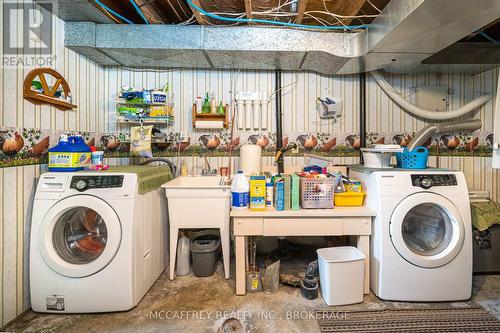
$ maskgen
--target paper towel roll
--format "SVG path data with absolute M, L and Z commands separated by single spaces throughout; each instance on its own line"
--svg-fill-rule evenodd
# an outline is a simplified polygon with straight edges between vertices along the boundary
M 204 129 L 222 129 L 224 125 L 222 121 L 208 121 L 204 120 L 204 121 L 197 120 L 196 122 L 195 120 L 195 128 Z
M 258 174 L 261 172 L 262 156 L 262 149 L 260 146 L 252 144 L 243 144 L 240 149 L 240 170 L 242 170 L 244 174 L 248 176 Z

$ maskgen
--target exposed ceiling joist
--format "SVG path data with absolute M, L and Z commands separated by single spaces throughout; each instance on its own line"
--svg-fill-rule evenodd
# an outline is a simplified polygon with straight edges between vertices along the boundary
M 295 23 L 300 24 L 302 23 L 303 17 L 307 6 L 308 0 L 299 0 L 299 4 L 297 12 Z
M 345 16 L 355 16 L 360 10 L 364 4 L 365 4 L 366 0 L 357 0 L 353 1 L 350 1 L 352 6 L 351 9 L 352 11 Z M 345 25 L 350 25 L 353 20 L 351 17 L 344 22 Z
M 198 24 L 202 25 L 206 24 L 206 22 L 202 14 L 199 12 L 194 8 L 190 6 L 191 9 L 198 23 Z M 202 8 L 202 7 L 199 0 L 191 0 L 193 4 L 197 6 L 198 7 Z
M 246 16 L 248 19 L 252 19 L 252 0 L 244 0 Z

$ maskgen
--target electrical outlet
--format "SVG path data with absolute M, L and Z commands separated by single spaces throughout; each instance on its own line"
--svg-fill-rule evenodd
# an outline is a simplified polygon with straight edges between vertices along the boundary
M 180 141 L 183 142 L 187 142 L 188 140 L 188 135 L 187 131 L 181 131 L 180 134 Z

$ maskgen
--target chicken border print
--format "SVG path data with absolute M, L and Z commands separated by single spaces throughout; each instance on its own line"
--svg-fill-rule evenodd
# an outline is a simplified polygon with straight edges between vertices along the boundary
M 11 167 L 47 163 L 47 153 L 49 148 L 57 144 L 58 139 L 61 134 L 82 135 L 89 146 L 93 145 L 105 151 L 105 158 L 115 158 L 129 157 L 130 138 L 127 132 L 123 132 L 110 134 L 74 131 L 58 131 L 21 128 L 0 128 L 0 167 Z M 264 156 L 274 156 L 276 147 L 276 135 L 272 132 L 236 132 L 231 140 L 229 130 L 198 133 L 191 133 L 187 141 L 179 143 L 180 133 L 162 130 L 153 129 L 152 150 L 154 156 L 173 157 L 179 153 L 183 156 L 194 156 L 201 155 L 227 157 L 231 149 L 234 156 L 239 156 L 239 149 L 244 143 L 256 144 L 262 147 Z M 360 141 L 359 133 L 284 133 L 283 138 L 283 145 L 293 142 L 298 143 L 299 149 L 295 154 L 288 152 L 288 156 L 301 156 L 305 153 L 311 153 L 327 157 L 352 157 L 359 156 Z M 431 155 L 448 156 L 463 156 L 490 157 L 492 153 L 493 134 L 486 132 L 476 132 L 472 133 L 458 133 L 433 137 L 423 144 L 430 150 Z M 393 143 L 407 146 L 414 137 L 415 132 L 382 132 L 374 133 L 367 133 L 367 144 L 383 143 L 388 144 Z

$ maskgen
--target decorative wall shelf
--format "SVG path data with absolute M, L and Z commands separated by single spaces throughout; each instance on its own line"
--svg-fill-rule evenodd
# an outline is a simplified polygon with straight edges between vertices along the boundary
M 228 127 L 228 120 L 229 106 L 227 103 L 224 107 L 225 112 L 224 114 L 202 113 L 197 113 L 197 109 L 196 104 L 193 104 L 192 124 L 194 128 L 195 127 L 196 121 L 222 121 L 224 129 Z
M 23 98 L 34 104 L 46 104 L 51 105 L 60 110 L 64 111 L 77 108 L 77 106 L 65 100 L 67 99 L 55 97 L 56 93 L 59 91 L 59 87 L 62 87 L 62 94 L 67 98 L 71 96 L 71 91 L 67 82 L 62 75 L 53 69 L 49 68 L 37 68 L 28 73 L 23 84 Z M 33 81 L 37 76 L 39 78 L 41 86 L 41 91 L 32 90 Z M 53 76 L 56 80 L 53 86 L 50 88 L 47 82 L 46 75 Z

